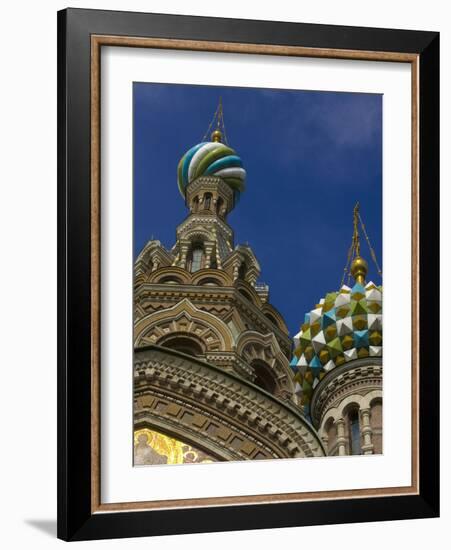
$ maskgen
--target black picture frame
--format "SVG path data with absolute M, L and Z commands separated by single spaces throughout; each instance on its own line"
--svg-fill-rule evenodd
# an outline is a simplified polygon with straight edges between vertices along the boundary
M 436 517 L 439 513 L 439 340 L 437 323 L 429 320 L 439 318 L 439 33 L 431 32 L 199 17 L 77 9 L 68 9 L 58 12 L 58 537 L 65 540 L 79 540 L 220 531 Z M 419 337 L 419 494 L 413 495 L 228 506 L 92 513 L 91 368 L 91 176 L 91 96 L 91 35 L 104 35 L 293 46 L 350 51 L 395 52 L 417 54 L 419 63 L 418 97 L 419 101 Z

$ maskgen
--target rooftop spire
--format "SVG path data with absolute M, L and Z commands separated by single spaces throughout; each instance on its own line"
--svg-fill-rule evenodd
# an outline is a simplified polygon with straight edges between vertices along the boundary
M 238 202 L 240 195 L 245 189 L 246 171 L 236 151 L 228 145 L 224 122 L 222 98 L 219 98 L 219 103 L 202 142 L 198 143 L 189 149 L 180 160 L 177 169 L 177 179 L 179 190 L 185 201 L 187 197 L 186 192 L 189 185 L 202 176 L 220 178 L 233 192 L 233 199 L 230 204 L 231 208 Z
M 360 240 L 358 228 L 359 210 L 360 206 L 358 201 L 354 207 L 353 218 L 353 242 L 352 246 L 354 247 L 355 253 L 356 256 L 360 256 Z
M 366 261 L 361 255 L 359 225 L 360 225 L 368 245 L 372 259 L 380 276 L 382 276 L 382 273 L 377 261 L 375 253 L 372 247 L 364 224 L 360 215 L 360 205 L 358 201 L 354 207 L 353 216 L 353 233 L 351 245 L 348 252 L 347 262 L 345 266 L 341 285 L 343 285 L 346 274 L 348 274 L 348 284 L 350 275 L 352 275 L 357 283 L 364 285 L 365 283 L 366 276 L 368 272 L 368 265 Z
M 353 222 L 353 235 L 351 249 L 352 247 L 352 256 L 353 260 L 351 264 L 351 273 L 357 283 L 361 284 L 365 284 L 365 280 L 368 270 L 368 265 L 366 261 L 361 257 L 360 252 L 360 239 L 358 226 L 359 220 L 359 210 L 360 206 L 358 201 L 354 207 Z
M 218 106 L 215 112 L 207 130 L 202 141 L 206 141 L 207 138 L 213 128 L 215 128 L 210 137 L 212 142 L 223 142 L 228 145 L 225 128 L 224 119 L 222 98 L 220 95 Z

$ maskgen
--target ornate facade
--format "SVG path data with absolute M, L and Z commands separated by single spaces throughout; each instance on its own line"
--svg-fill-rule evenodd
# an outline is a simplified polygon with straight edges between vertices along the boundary
M 235 245 L 233 230 L 226 220 L 244 190 L 246 173 L 240 158 L 222 139 L 220 112 L 217 117 L 218 126 L 209 142 L 203 142 L 190 149 L 181 159 L 178 169 L 179 189 L 189 213 L 177 228 L 175 244 L 169 251 L 157 240 L 149 241 L 136 260 L 134 274 L 134 378 L 135 465 L 275 458 L 315 457 L 324 455 L 381 452 L 382 344 L 376 336 L 382 329 L 380 288 L 365 284 L 359 255 L 351 266 L 359 287 L 344 287 L 336 294 L 332 309 L 330 295 L 312 312 L 295 339 L 295 355 L 283 317 L 269 301 L 269 286 L 259 282 L 260 264 L 249 245 Z

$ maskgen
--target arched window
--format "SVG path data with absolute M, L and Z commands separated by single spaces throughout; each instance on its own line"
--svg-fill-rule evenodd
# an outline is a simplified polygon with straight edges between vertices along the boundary
M 193 204 L 192 208 L 193 212 L 197 212 L 199 207 L 199 198 L 197 195 L 193 200 Z
M 204 354 L 201 345 L 195 340 L 191 338 L 182 336 L 176 336 L 166 340 L 162 342 L 158 342 L 158 345 L 175 350 L 188 355 L 194 356 L 198 356 Z
M 244 290 L 240 288 L 238 292 L 248 300 L 251 302 L 253 302 L 253 300 L 250 294 Z
M 278 326 L 278 323 L 276 319 L 270 314 L 265 312 L 264 314 L 267 319 L 272 323 L 277 326 Z
M 273 373 L 271 369 L 265 362 L 258 360 L 254 360 L 251 364 L 254 370 L 256 377 L 253 383 L 262 388 L 272 394 L 276 393 L 277 386 L 275 378 Z
M 221 211 L 224 203 L 223 199 L 220 196 L 217 200 L 216 207 L 216 211 L 218 215 L 221 215 Z
M 158 284 L 183 284 L 183 281 L 179 278 L 172 275 L 167 275 L 169 276 L 165 276 L 158 280 Z
M 245 262 L 242 262 L 239 268 L 238 273 L 238 278 L 242 280 L 245 280 L 246 272 L 247 271 Z
M 198 282 L 199 286 L 222 286 L 222 281 L 218 279 L 211 277 L 207 277 L 202 279 Z
M 191 267 L 191 272 L 193 273 L 201 269 L 202 268 L 203 258 L 203 248 L 199 245 L 198 245 L 193 248 L 192 252 Z
M 211 206 L 212 194 L 210 193 L 206 193 L 204 197 L 204 209 L 208 209 L 209 210 Z
M 348 413 L 349 427 L 349 433 L 350 455 L 361 455 L 360 432 L 359 413 L 357 409 L 353 409 Z

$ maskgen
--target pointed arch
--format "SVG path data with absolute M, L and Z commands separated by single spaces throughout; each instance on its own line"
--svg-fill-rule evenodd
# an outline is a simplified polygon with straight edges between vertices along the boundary
M 243 359 L 254 369 L 256 383 L 268 391 L 272 387 L 271 393 L 287 396 L 292 396 L 294 393 L 294 381 L 287 357 L 283 353 L 277 340 L 272 332 L 265 335 L 258 332 L 249 330 L 242 333 L 238 338 L 236 345 L 238 355 Z M 272 381 L 268 378 L 272 376 Z
M 189 338 L 194 337 L 202 342 L 203 350 L 208 351 L 232 351 L 233 343 L 233 337 L 230 330 L 222 320 L 210 313 L 197 308 L 186 298 L 173 307 L 151 313 L 136 323 L 134 330 L 135 347 L 162 342 L 168 337 L 177 335 L 181 338 Z

